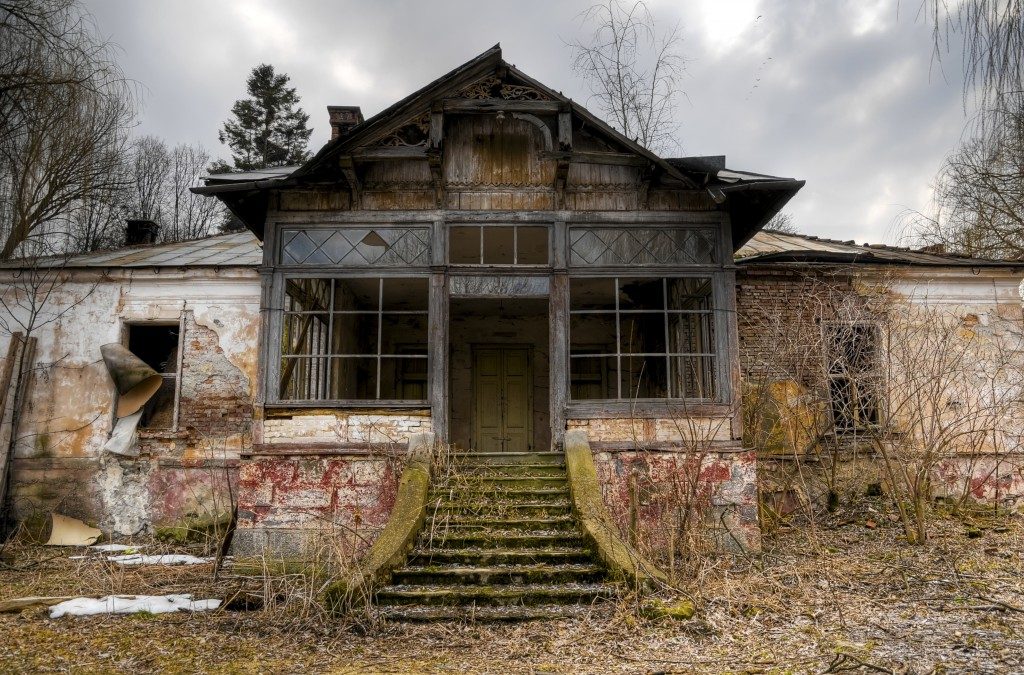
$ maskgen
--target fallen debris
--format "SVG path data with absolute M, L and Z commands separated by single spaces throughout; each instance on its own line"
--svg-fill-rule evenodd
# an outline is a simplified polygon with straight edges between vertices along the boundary
M 222 601 L 217 599 L 192 600 L 191 594 L 173 594 L 160 596 L 143 595 L 133 596 L 106 596 L 98 599 L 81 597 L 68 600 L 52 606 L 50 610 L 50 618 L 58 618 L 65 615 L 84 616 L 99 614 L 126 614 L 143 612 L 155 614 L 183 611 L 203 611 L 217 609 Z
M 18 612 L 28 608 L 39 607 L 49 607 L 58 603 L 73 599 L 73 596 L 31 596 L 0 601 L 0 613 L 5 613 Z
M 51 527 L 49 539 L 43 545 L 50 546 L 88 546 L 94 544 L 102 534 L 101 530 L 89 526 L 80 520 L 55 513 L 51 513 Z

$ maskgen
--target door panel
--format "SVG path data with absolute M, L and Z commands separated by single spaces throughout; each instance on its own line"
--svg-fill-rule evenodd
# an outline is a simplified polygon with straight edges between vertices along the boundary
M 532 374 L 529 348 L 475 348 L 473 362 L 474 384 L 474 433 L 473 444 L 479 450 L 487 452 L 526 452 L 532 448 Z

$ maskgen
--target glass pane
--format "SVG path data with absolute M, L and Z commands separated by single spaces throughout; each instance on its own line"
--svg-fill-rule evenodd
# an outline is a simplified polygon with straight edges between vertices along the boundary
M 669 360 L 671 371 L 672 398 L 711 399 L 717 397 L 717 383 L 716 379 L 714 357 L 706 356 L 671 356 Z
M 665 317 L 663 313 L 653 314 L 631 314 L 623 312 L 620 318 L 620 337 L 622 353 L 631 353 L 666 354 L 666 346 Z
M 328 369 L 329 359 L 325 357 L 318 358 L 284 357 L 281 362 L 280 388 L 279 392 L 281 400 L 316 400 L 329 398 L 328 393 L 329 374 Z
M 518 228 L 518 264 L 548 264 L 549 260 L 548 251 L 548 245 L 549 231 L 547 227 L 523 226 Z
M 449 231 L 449 263 L 454 264 L 481 264 L 480 242 L 481 230 L 480 226 L 452 226 Z
M 664 288 L 665 282 L 663 278 L 649 279 L 631 279 L 619 278 L 619 309 L 624 310 L 632 309 L 653 310 L 664 310 Z
M 599 309 L 612 311 L 615 307 L 615 278 L 572 278 L 570 282 L 570 310 Z
M 428 280 L 424 278 L 389 278 L 384 280 L 383 291 L 383 301 L 382 310 L 387 311 L 427 311 L 428 305 Z
M 426 315 L 394 314 L 384 314 L 382 318 L 381 347 L 381 354 L 418 354 L 427 355 L 427 346 L 428 321 Z
M 577 349 L 586 349 L 588 353 L 616 353 L 616 330 L 614 313 L 607 314 L 574 314 L 570 316 L 570 353 L 577 353 Z M 599 344 L 604 352 L 598 352 L 594 347 Z
M 381 361 L 381 399 L 388 400 L 427 400 L 427 358 L 391 358 L 383 357 Z
M 676 310 L 712 310 L 712 287 L 710 278 L 673 278 L 667 280 L 668 290 L 668 308 Z
M 664 356 L 646 357 L 623 355 L 620 360 L 622 393 L 622 398 L 629 399 L 663 398 L 667 397 L 666 359 Z
M 347 355 L 361 354 L 366 355 L 376 355 L 378 351 L 378 317 L 375 313 L 369 314 L 334 314 L 333 341 L 330 352 L 334 354 Z
M 289 229 L 282 232 L 282 263 L 287 264 L 365 266 L 378 264 L 385 265 L 429 265 L 430 243 L 429 229 L 424 227 L 401 228 L 338 227 L 332 228 Z
M 330 398 L 348 400 L 377 399 L 377 358 L 332 358 L 331 363 L 330 381 L 331 385 L 331 394 Z
M 281 343 L 282 355 L 290 355 L 294 354 L 309 355 L 325 354 L 329 351 L 328 344 L 328 335 L 329 315 L 325 313 L 290 314 L 285 313 L 282 320 L 282 339 Z
M 483 227 L 484 255 L 484 264 L 514 264 L 514 246 L 515 228 L 501 226 L 497 227 Z
M 574 400 L 592 400 L 613 399 L 617 398 L 616 381 L 616 357 L 584 357 L 584 358 L 570 358 L 570 397 Z
M 669 321 L 670 353 L 707 353 L 711 354 L 715 352 L 713 315 L 709 313 L 693 314 L 689 313 L 669 314 Z
M 575 227 L 570 229 L 570 264 L 575 266 L 602 265 L 622 266 L 631 265 L 666 265 L 711 264 L 716 263 L 714 230 L 704 229 L 661 227 L 619 228 L 595 228 Z

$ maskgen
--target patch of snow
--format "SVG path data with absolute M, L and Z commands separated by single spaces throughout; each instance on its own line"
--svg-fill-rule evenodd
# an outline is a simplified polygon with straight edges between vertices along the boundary
M 213 562 L 214 558 L 201 557 L 179 554 L 151 555 L 132 554 L 127 555 L 109 556 L 107 559 L 122 565 L 188 565 L 201 564 Z
M 93 545 L 88 548 L 89 551 L 108 552 L 133 552 L 145 547 L 140 545 L 108 544 L 104 544 L 102 545 Z
M 221 603 L 220 599 L 191 600 L 191 594 L 173 594 L 162 596 L 106 596 L 98 599 L 81 597 L 62 602 L 50 607 L 50 618 L 56 618 L 67 615 L 76 616 L 85 616 L 99 614 L 126 614 L 144 612 L 155 614 L 183 611 L 202 611 L 216 609 Z

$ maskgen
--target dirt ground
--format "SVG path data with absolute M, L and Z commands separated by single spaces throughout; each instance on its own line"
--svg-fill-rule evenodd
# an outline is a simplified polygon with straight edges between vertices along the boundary
M 923 546 L 907 546 L 883 505 L 876 503 L 811 526 L 785 528 L 768 537 L 763 554 L 750 559 L 710 558 L 683 588 L 697 603 L 697 616 L 690 621 L 640 620 L 628 601 L 596 607 L 585 619 L 505 625 L 362 625 L 326 619 L 311 596 L 317 584 L 300 575 L 276 578 L 263 607 L 254 595 L 247 604 L 239 595 L 227 609 L 207 613 L 49 618 L 44 608 L 0 615 L 0 672 L 211 672 L 215 673 L 364 672 L 398 673 L 419 672 L 518 673 L 559 672 L 1024 672 L 1024 517 L 943 516 L 932 522 L 932 539 Z M 213 582 L 212 566 L 123 568 L 108 562 L 68 560 L 74 550 L 25 547 L 16 551 L 15 569 L 0 570 L 0 599 L 34 595 L 192 592 L 196 598 L 225 597 L 241 583 L 230 575 Z

